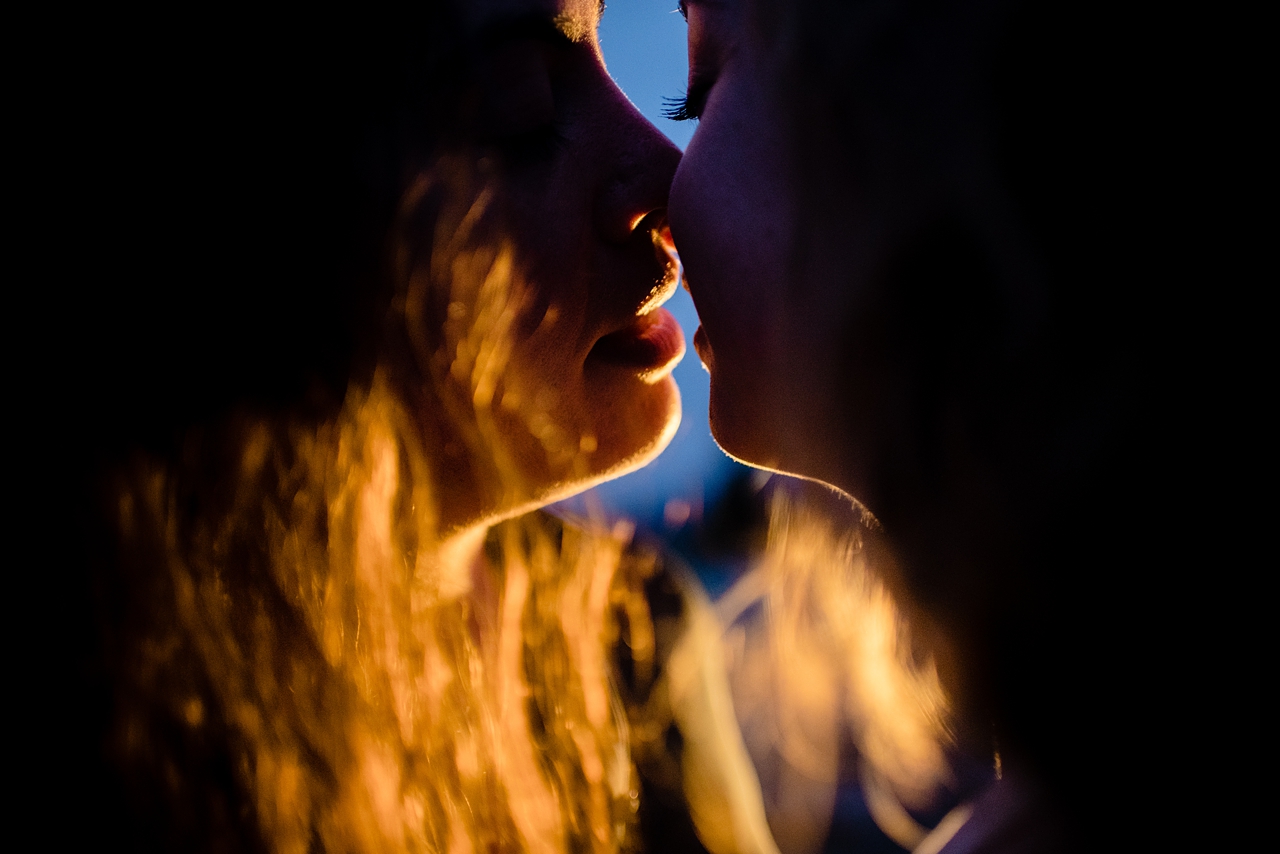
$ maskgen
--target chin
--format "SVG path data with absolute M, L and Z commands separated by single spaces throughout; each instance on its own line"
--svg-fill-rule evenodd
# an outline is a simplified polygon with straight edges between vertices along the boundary
M 573 496 L 601 483 L 618 478 L 643 467 L 660 455 L 673 439 L 681 420 L 681 405 L 678 389 L 670 375 L 655 382 L 638 379 L 626 392 L 594 397 L 596 414 L 579 433 L 595 437 L 594 447 L 586 448 L 562 464 L 548 469 L 545 449 L 535 441 L 520 443 L 523 448 L 514 451 L 522 461 L 525 483 L 530 487 L 521 499 L 512 500 L 510 492 L 495 505 L 496 513 L 485 515 L 488 522 L 509 518 Z
M 656 381 L 640 380 L 639 387 L 616 397 L 612 406 L 605 404 L 599 417 L 595 418 L 597 447 L 587 458 L 587 466 L 592 472 L 582 489 L 638 470 L 654 460 L 670 444 L 680 424 L 682 413 L 679 391 L 673 378 L 669 374 Z
M 780 445 L 777 434 L 774 415 L 767 406 L 762 405 L 767 395 L 733 393 L 733 388 L 724 382 L 718 382 L 713 372 L 710 393 L 709 419 L 711 434 L 720 448 L 735 461 L 754 467 L 782 473 L 790 473 L 783 468 L 779 453 Z

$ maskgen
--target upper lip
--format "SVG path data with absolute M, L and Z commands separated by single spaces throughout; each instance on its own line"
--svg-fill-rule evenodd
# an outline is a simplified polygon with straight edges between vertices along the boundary
M 663 278 L 655 284 L 649 293 L 636 311 L 636 316 L 643 316 L 658 308 L 673 296 L 680 282 L 679 267 L 678 263 L 674 262 L 669 264 Z
M 664 221 L 655 233 L 655 242 L 659 242 L 669 255 L 675 256 L 676 249 L 673 237 L 668 223 Z
M 662 268 L 662 278 L 657 282 L 636 311 L 636 315 L 644 315 L 659 307 L 673 296 L 682 279 L 682 268 L 668 224 L 664 215 L 651 231 L 651 235 L 657 259 Z
M 649 279 L 651 285 L 625 317 L 620 317 L 603 335 L 609 335 L 630 329 L 636 322 L 637 318 L 650 314 L 673 296 L 681 281 L 681 267 L 664 211 L 651 213 L 637 230 L 644 232 L 652 244 L 659 276 Z
M 615 287 L 625 288 L 628 293 L 627 299 L 616 304 L 617 314 L 610 313 L 609 318 L 597 328 L 588 348 L 588 356 L 602 340 L 615 336 L 626 337 L 638 334 L 652 323 L 651 314 L 673 296 L 680 282 L 680 266 L 664 209 L 650 212 L 632 232 L 631 240 L 638 242 L 629 245 L 625 255 L 629 260 L 627 272 L 622 274 L 626 283 L 614 278 Z M 649 268 L 646 277 L 638 282 L 634 277 L 642 266 Z M 653 252 L 652 261 L 647 261 L 642 243 L 649 243 L 648 251 Z M 640 287 L 648 288 L 640 292 Z

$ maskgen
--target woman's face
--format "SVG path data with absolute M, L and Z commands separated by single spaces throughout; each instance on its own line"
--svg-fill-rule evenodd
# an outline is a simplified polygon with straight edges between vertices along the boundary
M 886 346 L 885 269 L 898 234 L 910 233 L 930 205 L 911 183 L 898 181 L 896 131 L 870 112 L 856 116 L 854 127 L 879 126 L 883 145 L 860 139 L 859 155 L 852 162 L 844 151 L 815 156 L 811 138 L 796 134 L 801 122 L 822 127 L 835 116 L 800 115 L 792 60 L 786 54 L 785 26 L 792 8 L 740 0 L 687 0 L 689 59 L 688 113 L 700 122 L 674 178 L 670 203 L 671 228 L 702 326 L 693 341 L 711 376 L 710 423 L 717 441 L 728 453 L 753 465 L 819 479 L 848 491 L 876 510 L 887 447 L 902 435 L 903 414 L 896 351 Z M 800 209 L 797 198 L 823 197 L 824 210 Z
M 459 113 L 460 141 L 407 195 L 407 221 L 428 223 L 409 235 L 409 319 L 425 316 L 428 342 L 417 354 L 428 361 L 453 419 L 443 429 L 445 491 L 465 492 L 462 482 L 477 481 L 476 495 L 445 496 L 458 522 L 544 503 L 639 466 L 658 454 L 679 423 L 679 395 L 670 373 L 685 351 L 681 330 L 661 305 L 678 284 L 664 209 L 680 152 L 644 120 L 611 80 L 602 61 L 596 30 L 603 5 L 596 0 L 487 0 L 463 5 L 470 48 Z M 415 221 L 415 205 L 435 212 Z M 444 202 L 428 202 L 444 186 Z
M 749 4 L 740 0 L 692 0 L 682 5 L 688 20 L 689 58 L 688 113 L 700 119 L 671 189 L 671 226 L 701 323 L 694 344 L 711 376 L 710 422 L 717 441 L 731 455 L 755 465 L 799 472 L 790 437 L 804 437 L 815 422 L 815 405 L 821 395 L 807 393 L 821 382 L 812 370 L 797 375 L 792 367 L 824 344 L 833 306 L 808 316 L 792 282 L 790 258 L 797 230 L 788 128 L 791 119 L 778 88 L 779 63 L 772 48 L 751 27 Z

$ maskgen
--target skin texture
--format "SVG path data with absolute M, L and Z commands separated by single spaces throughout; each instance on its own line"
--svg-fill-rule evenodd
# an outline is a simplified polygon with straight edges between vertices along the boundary
M 502 541 L 539 555 L 509 574 L 479 543 L 490 523 L 641 464 L 659 451 L 675 428 L 680 404 L 670 374 L 684 343 L 656 306 L 676 284 L 662 242 L 667 192 L 679 153 L 642 119 L 607 77 L 595 38 L 598 6 L 578 3 L 468 3 L 465 27 L 408 14 L 388 22 L 345 14 L 302 36 L 293 16 L 255 43 L 238 19 L 206 50 L 173 48 L 190 61 L 173 70 L 155 42 L 127 33 L 86 76 L 121 80 L 115 52 L 139 59 L 137 103 L 155 122 L 122 131 L 119 148 L 160 152 L 127 173 L 133 198 L 169 200 L 176 161 L 213 163 L 186 206 L 154 205 L 158 234 L 120 213 L 96 230 L 121 247 L 105 270 L 141 270 L 113 289 L 86 275 L 63 301 L 95 337 L 61 336 L 90 374 L 87 407 L 48 420 L 84 433 L 85 411 L 130 417 L 42 455 L 55 469 L 39 481 L 57 490 L 60 585 L 56 600 L 64 628 L 47 653 L 77 720 L 42 741 L 58 746 L 57 766 L 101 792 L 83 824 L 127 850 L 388 850 L 470 831 L 512 840 L 511 812 L 531 817 L 530 850 L 547 850 L 537 827 L 554 827 L 556 807 L 534 806 L 479 765 L 483 798 L 458 796 L 471 818 L 458 822 L 433 792 L 461 791 L 423 745 L 451 745 L 463 717 L 481 718 L 489 695 L 502 729 L 512 722 L 536 790 L 546 790 L 545 745 L 528 734 L 520 637 L 529 566 L 548 572 L 550 589 L 600 590 L 618 555 L 578 563 L 595 581 L 560 580 L 561 538 L 524 540 L 518 523 Z M 599 658 L 602 618 L 553 604 Z M 580 834 L 609 839 L 608 799 L 571 795 L 607 815 Z M 359 806 L 388 792 L 404 823 Z M 286 791 L 290 806 L 255 810 L 258 791 Z M 135 415 L 116 389 L 127 383 L 151 406 Z M 428 694 L 427 682 L 460 701 L 461 716 Z M 597 696 L 608 697 L 607 665 L 590 670 Z M 390 751 L 370 778 L 361 750 Z M 158 645 L 166 649 L 163 674 L 144 663 Z M 278 749 L 304 757 L 299 765 L 274 761 Z M 255 774 L 281 768 L 283 788 Z M 504 737 L 476 728 L 486 748 Z
M 988 248 L 1007 223 L 992 196 L 985 149 L 969 137 L 974 99 L 968 52 L 984 25 L 982 15 L 944 11 L 909 26 L 874 19 L 874 10 L 846 10 L 869 19 L 839 22 L 862 40 L 843 71 L 850 85 L 803 83 L 812 70 L 787 52 L 797 37 L 794 16 L 742 0 L 688 2 L 690 74 L 689 107 L 701 120 L 672 184 L 670 222 L 703 327 L 694 342 L 711 375 L 711 426 L 725 451 L 752 465 L 818 480 L 840 489 L 872 514 L 888 537 L 876 566 L 910 612 L 917 635 L 928 638 L 963 727 L 989 714 L 973 689 L 985 677 L 956 663 L 988 622 L 999 567 L 1012 567 L 1011 500 L 1022 467 L 1000 457 L 1021 440 L 1016 349 L 1009 343 L 1030 330 L 1034 287 L 1007 288 Z M 978 726 L 975 737 L 981 754 L 989 733 Z
M 690 92 L 699 76 L 716 75 L 716 84 L 703 108 L 702 119 L 673 185 L 673 229 L 702 326 L 694 343 L 711 376 L 710 421 L 714 437 L 729 454 L 750 463 L 778 468 L 776 410 L 764 390 L 778 387 L 774 373 L 783 346 L 776 321 L 785 301 L 785 249 L 792 239 L 793 217 L 787 207 L 786 177 L 772 166 L 784 161 L 779 128 L 767 121 L 774 107 L 757 93 L 770 91 L 761 77 L 767 72 L 744 28 L 742 7 L 689 7 Z
M 437 170 L 446 175 L 471 173 L 472 212 L 479 215 L 470 237 L 441 248 L 440 225 L 451 214 L 434 209 L 431 193 L 409 190 L 399 231 L 409 263 L 410 324 L 422 321 L 429 341 L 415 356 L 436 379 L 419 408 L 429 447 L 443 449 L 437 476 L 444 530 L 462 531 L 555 499 L 638 467 L 662 450 L 679 422 L 679 396 L 670 372 L 685 350 L 678 326 L 659 305 L 677 285 L 664 218 L 668 189 L 680 152 L 644 120 L 611 80 L 604 66 L 596 34 L 600 9 L 594 2 L 496 2 L 468 4 L 465 11 L 472 65 L 462 99 L 462 158 Z M 484 401 L 476 396 L 476 366 L 462 358 L 458 342 L 477 333 L 502 351 Z M 483 288 L 486 276 L 507 261 L 503 331 L 486 329 L 483 312 L 495 310 L 494 295 Z M 479 430 L 488 445 L 480 452 L 471 434 Z M 415 282 L 429 293 L 413 304 Z M 457 416 L 473 404 L 479 415 Z
M 787 131 L 792 115 L 778 81 L 782 57 L 754 25 L 746 3 L 689 3 L 690 98 L 699 100 L 700 123 L 672 186 L 671 223 L 703 329 L 694 342 L 711 375 L 710 421 L 716 439 L 730 455 L 755 466 L 828 479 L 849 462 L 837 455 L 843 445 L 822 432 L 834 419 L 831 390 L 843 379 L 831 355 L 840 349 L 848 290 L 831 279 L 800 282 L 793 262 L 799 227 L 791 139 Z
M 722 448 L 750 463 L 822 481 L 857 499 L 879 521 L 866 541 L 870 561 L 906 610 L 915 637 L 933 654 L 954 714 L 957 748 L 980 761 L 999 753 L 1005 774 L 1039 783 L 1071 833 L 1094 844 L 1097 818 L 1123 808 L 1129 794 L 1095 758 L 1130 755 L 1137 727 L 1117 722 L 1168 713 L 1144 688 L 1133 688 L 1121 702 L 1110 686 L 1138 684 L 1133 652 L 1168 637 L 1150 618 L 1149 596 L 1166 582 L 1133 583 L 1162 564 L 1148 551 L 1170 541 L 1157 519 L 1169 494 L 1157 472 L 1183 469 L 1150 456 L 1151 439 L 1179 421 L 1155 412 L 1153 390 L 1176 376 L 1174 354 L 1148 315 L 1168 300 L 1150 292 L 1168 280 L 1151 272 L 1161 257 L 1140 234 L 1154 212 L 1142 175 L 1159 143 L 1139 119 L 1147 85 L 1173 66 L 1145 65 L 1134 23 L 1099 8 L 1015 3 L 773 4 L 748 0 L 689 1 L 690 113 L 701 120 L 671 188 L 670 223 L 703 325 L 694 342 L 711 372 L 711 425 Z M 1042 835 L 1025 850 L 1055 850 L 1057 819 L 1033 821 Z
M 690 105 L 701 118 L 671 190 L 670 221 L 703 327 L 694 342 L 711 375 L 711 425 L 718 442 L 730 454 L 753 465 L 820 480 L 850 494 L 882 520 L 918 511 L 942 492 L 966 491 L 982 480 L 978 432 L 989 428 L 972 417 L 1015 362 L 1002 347 L 1030 325 L 1031 288 L 1001 290 L 1001 269 L 989 262 L 990 231 L 1007 230 L 1003 214 L 971 189 L 993 186 L 986 149 L 970 140 L 967 37 L 974 21 L 939 22 L 961 34 L 940 49 L 926 26 L 908 42 L 874 19 L 855 28 L 868 32 L 864 64 L 846 72 L 865 84 L 856 90 L 805 86 L 790 46 L 786 17 L 741 0 L 689 3 Z

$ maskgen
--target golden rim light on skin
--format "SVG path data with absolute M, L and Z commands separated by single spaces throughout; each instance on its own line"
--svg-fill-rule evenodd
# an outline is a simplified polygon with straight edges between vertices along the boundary
M 610 681 L 610 647 L 624 631 L 639 673 L 659 671 L 643 587 L 653 559 L 626 554 L 626 530 L 567 531 L 537 516 L 507 522 L 482 541 L 488 524 L 642 465 L 663 448 L 678 426 L 679 398 L 670 374 L 681 349 L 650 342 L 666 358 L 646 368 L 596 349 L 609 335 L 668 333 L 660 307 L 679 280 L 674 258 L 654 266 L 663 275 L 572 346 L 554 352 L 573 306 L 551 304 L 534 311 L 537 284 L 518 248 L 491 219 L 504 187 L 476 173 L 479 163 L 443 162 L 408 188 L 395 228 L 393 337 L 367 388 L 350 388 L 338 415 L 322 423 L 253 417 L 188 438 L 193 456 L 235 460 L 217 474 L 143 459 L 124 469 L 116 488 L 121 571 L 139 619 L 119 628 L 122 681 L 112 747 L 124 766 L 163 777 L 179 815 L 188 789 L 160 740 L 171 723 L 186 741 L 222 752 L 254 833 L 272 850 L 395 851 L 573 851 L 609 854 L 624 849 L 635 826 L 638 790 L 626 722 Z M 535 5 L 557 11 L 555 27 L 575 44 L 593 41 L 601 4 L 590 0 Z M 718 717 L 686 714 L 689 733 L 733 726 L 729 704 L 717 702 Z M 619 390 L 618 404 L 632 407 L 596 421 L 587 403 Z M 878 638 L 895 627 L 881 619 L 863 627 Z M 530 8 L 522 2 L 467 5 L 468 9 Z M 899 691 L 930 684 L 923 678 L 889 683 Z M 670 249 L 655 216 L 654 249 Z M 748 822 L 764 839 L 763 821 L 753 805 Z M 704 653 L 699 667 L 722 666 L 723 658 Z M 897 731 L 875 757 L 888 763 Z M 618 352 L 636 354 L 644 348 L 622 341 Z M 581 377 L 581 400 L 565 388 Z M 649 214 L 626 223 L 644 230 Z
M 677 323 L 661 306 L 678 282 L 663 241 L 667 187 L 679 153 L 639 116 L 605 72 L 596 35 L 602 4 L 593 0 L 542 1 L 492 0 L 463 6 L 468 29 L 499 55 L 519 47 L 531 73 L 548 75 L 550 85 L 548 134 L 557 141 L 533 163 L 505 162 L 501 139 L 492 156 L 467 164 L 467 153 L 432 178 L 462 187 L 453 212 L 434 228 L 447 252 L 432 256 L 430 271 L 410 264 L 397 275 L 417 297 L 403 319 L 408 326 L 435 299 L 448 341 L 432 341 L 411 329 L 416 363 L 429 384 L 425 409 L 439 396 L 451 416 L 441 431 L 463 433 L 444 442 L 461 450 L 453 459 L 480 460 L 485 472 L 449 471 L 450 486 L 473 475 L 476 495 L 452 525 L 483 523 L 556 499 L 641 466 L 664 448 L 678 426 L 679 396 L 670 374 L 685 348 Z M 412 253 L 419 200 L 407 200 L 399 239 Z M 494 453 L 505 457 L 500 478 L 484 460 Z M 499 220 L 509 217 L 512 238 L 505 240 Z M 465 174 L 488 163 L 489 175 Z
M 421 177 L 406 194 L 397 228 L 397 276 L 406 294 L 398 309 L 421 377 L 426 380 L 424 419 L 430 422 L 437 409 L 448 416 L 435 427 L 467 467 L 444 472 L 449 490 L 473 493 L 452 506 L 457 511 L 446 527 L 488 523 L 568 495 L 641 466 L 662 451 L 679 425 L 679 394 L 669 374 L 684 353 L 683 337 L 670 314 L 661 307 L 678 285 L 678 272 L 660 218 L 648 214 L 639 221 L 646 253 L 628 255 L 649 266 L 651 278 L 627 284 L 635 293 L 625 315 L 619 305 L 609 317 L 583 318 L 581 305 L 539 301 L 539 285 L 527 279 L 518 246 L 503 236 L 496 201 L 501 198 L 501 178 L 485 178 L 466 157 L 450 159 Z M 434 249 L 427 257 L 414 252 L 425 230 L 435 231 Z M 574 345 L 572 336 L 586 321 L 598 332 Z M 590 282 L 593 288 L 614 288 L 610 282 Z M 599 400 L 618 403 L 602 409 Z

